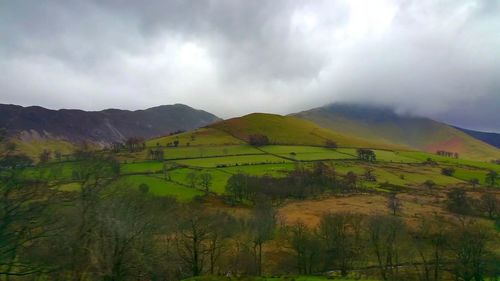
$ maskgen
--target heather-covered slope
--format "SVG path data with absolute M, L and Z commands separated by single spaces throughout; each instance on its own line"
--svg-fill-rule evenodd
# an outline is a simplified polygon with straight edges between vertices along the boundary
M 343 104 L 333 104 L 333 105 L 317 108 L 295 114 L 294 116 L 309 120 L 324 128 L 330 129 L 337 132 L 352 135 L 362 139 L 396 144 L 410 147 L 416 149 L 434 153 L 438 150 L 456 152 L 465 157 L 478 160 L 500 159 L 500 150 L 488 144 L 476 139 L 461 131 L 446 124 L 425 118 L 401 115 L 389 109 L 357 105 Z

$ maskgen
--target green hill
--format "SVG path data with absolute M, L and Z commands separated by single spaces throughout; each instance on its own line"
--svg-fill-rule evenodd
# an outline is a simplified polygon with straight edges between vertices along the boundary
M 390 148 L 404 148 L 404 146 L 398 146 L 384 140 L 375 140 L 357 137 L 346 133 L 340 133 L 327 129 L 321 127 L 309 121 L 299 118 L 291 116 L 284 116 L 272 114 L 256 113 L 248 115 L 218 122 L 211 125 L 208 127 L 225 132 L 237 139 L 248 141 L 250 136 L 256 134 L 261 134 L 267 136 L 271 144 L 294 145 L 303 145 L 324 146 L 327 139 L 334 141 L 341 147 L 351 147 Z
M 409 147 L 415 149 L 434 153 L 438 150 L 442 150 L 459 153 L 462 157 L 478 160 L 500 159 L 500 150 L 446 124 L 426 118 L 399 115 L 390 109 L 370 107 L 357 105 L 335 104 L 329 106 L 313 109 L 292 115 L 309 120 L 327 129 L 374 141 L 390 143 Z

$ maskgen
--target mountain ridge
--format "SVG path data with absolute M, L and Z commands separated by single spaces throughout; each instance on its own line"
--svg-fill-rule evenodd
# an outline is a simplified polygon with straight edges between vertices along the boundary
M 122 141 L 129 137 L 135 137 L 150 138 L 163 135 L 182 130 L 190 130 L 207 125 L 221 119 L 216 116 L 203 110 L 195 109 L 183 104 L 163 105 L 145 109 L 135 110 L 107 109 L 99 111 L 87 111 L 76 109 L 62 109 L 54 110 L 36 106 L 25 107 L 17 105 L 0 104 L 0 127 L 6 128 L 10 136 L 14 136 L 28 132 L 37 132 L 41 137 L 58 138 L 73 142 L 88 141 L 105 144 Z

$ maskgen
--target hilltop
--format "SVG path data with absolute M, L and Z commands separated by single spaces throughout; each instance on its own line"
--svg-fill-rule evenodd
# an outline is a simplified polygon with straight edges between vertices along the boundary
M 404 149 L 408 150 L 408 148 L 400 145 L 395 145 L 383 140 L 377 140 L 365 139 L 323 128 L 307 120 L 291 116 L 286 116 L 264 113 L 254 113 L 243 116 L 220 121 L 196 130 L 175 135 L 151 139 L 147 143 L 150 145 L 158 144 L 162 145 L 173 144 L 176 140 L 179 146 L 222 145 L 239 145 L 249 143 L 251 135 L 263 135 L 268 138 L 269 144 L 280 145 L 296 145 L 325 146 L 327 140 L 333 141 L 340 147 L 358 147 L 388 149 Z
M 354 136 L 359 138 L 405 146 L 414 149 L 434 153 L 439 150 L 455 152 L 467 158 L 479 160 L 488 160 L 500 158 L 500 150 L 449 125 L 427 118 L 398 114 L 391 109 L 387 108 L 348 104 L 334 104 L 327 106 L 313 109 L 297 113 L 293 115 L 313 122 L 324 128 Z

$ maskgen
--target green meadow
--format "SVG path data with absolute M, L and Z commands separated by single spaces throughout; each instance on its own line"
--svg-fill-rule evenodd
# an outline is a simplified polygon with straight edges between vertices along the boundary
M 137 188 L 140 184 L 146 184 L 152 194 L 160 196 L 173 196 L 182 201 L 188 201 L 198 195 L 204 195 L 204 188 L 197 178 L 193 188 L 193 178 L 206 173 L 211 175 L 209 191 L 218 194 L 224 194 L 227 181 L 233 174 L 240 173 L 259 176 L 268 175 L 281 178 L 294 169 L 296 165 L 304 165 L 311 168 L 315 161 L 323 161 L 334 167 L 336 172 L 341 176 L 351 172 L 355 172 L 365 187 L 374 187 L 377 191 L 380 184 L 387 184 L 418 187 L 430 180 L 438 186 L 468 185 L 470 179 L 478 179 L 480 185 L 485 185 L 485 176 L 489 169 L 499 170 L 494 164 L 461 159 L 452 159 L 421 152 L 406 151 L 374 150 L 377 158 L 377 162 L 369 163 L 357 160 L 355 148 L 343 148 L 331 149 L 317 146 L 285 145 L 269 145 L 261 147 L 255 147 L 245 144 L 214 145 L 213 137 L 210 133 L 207 141 L 200 135 L 210 129 L 199 129 L 194 139 L 201 143 L 211 143 L 209 145 L 169 147 L 164 149 L 164 161 L 144 160 L 144 152 L 121 160 L 119 177 L 114 184 Z M 79 190 L 79 184 L 72 179 L 73 170 L 78 166 L 79 162 L 54 162 L 45 165 L 29 168 L 22 173 L 26 179 L 49 179 L 55 184 L 59 183 L 59 190 L 70 191 Z M 363 175 L 370 169 L 376 178 L 376 182 L 366 182 Z M 453 176 L 441 175 L 442 167 L 452 167 L 456 170 Z M 423 164 L 429 157 L 437 162 L 437 166 Z M 181 134 L 180 139 L 188 137 Z

